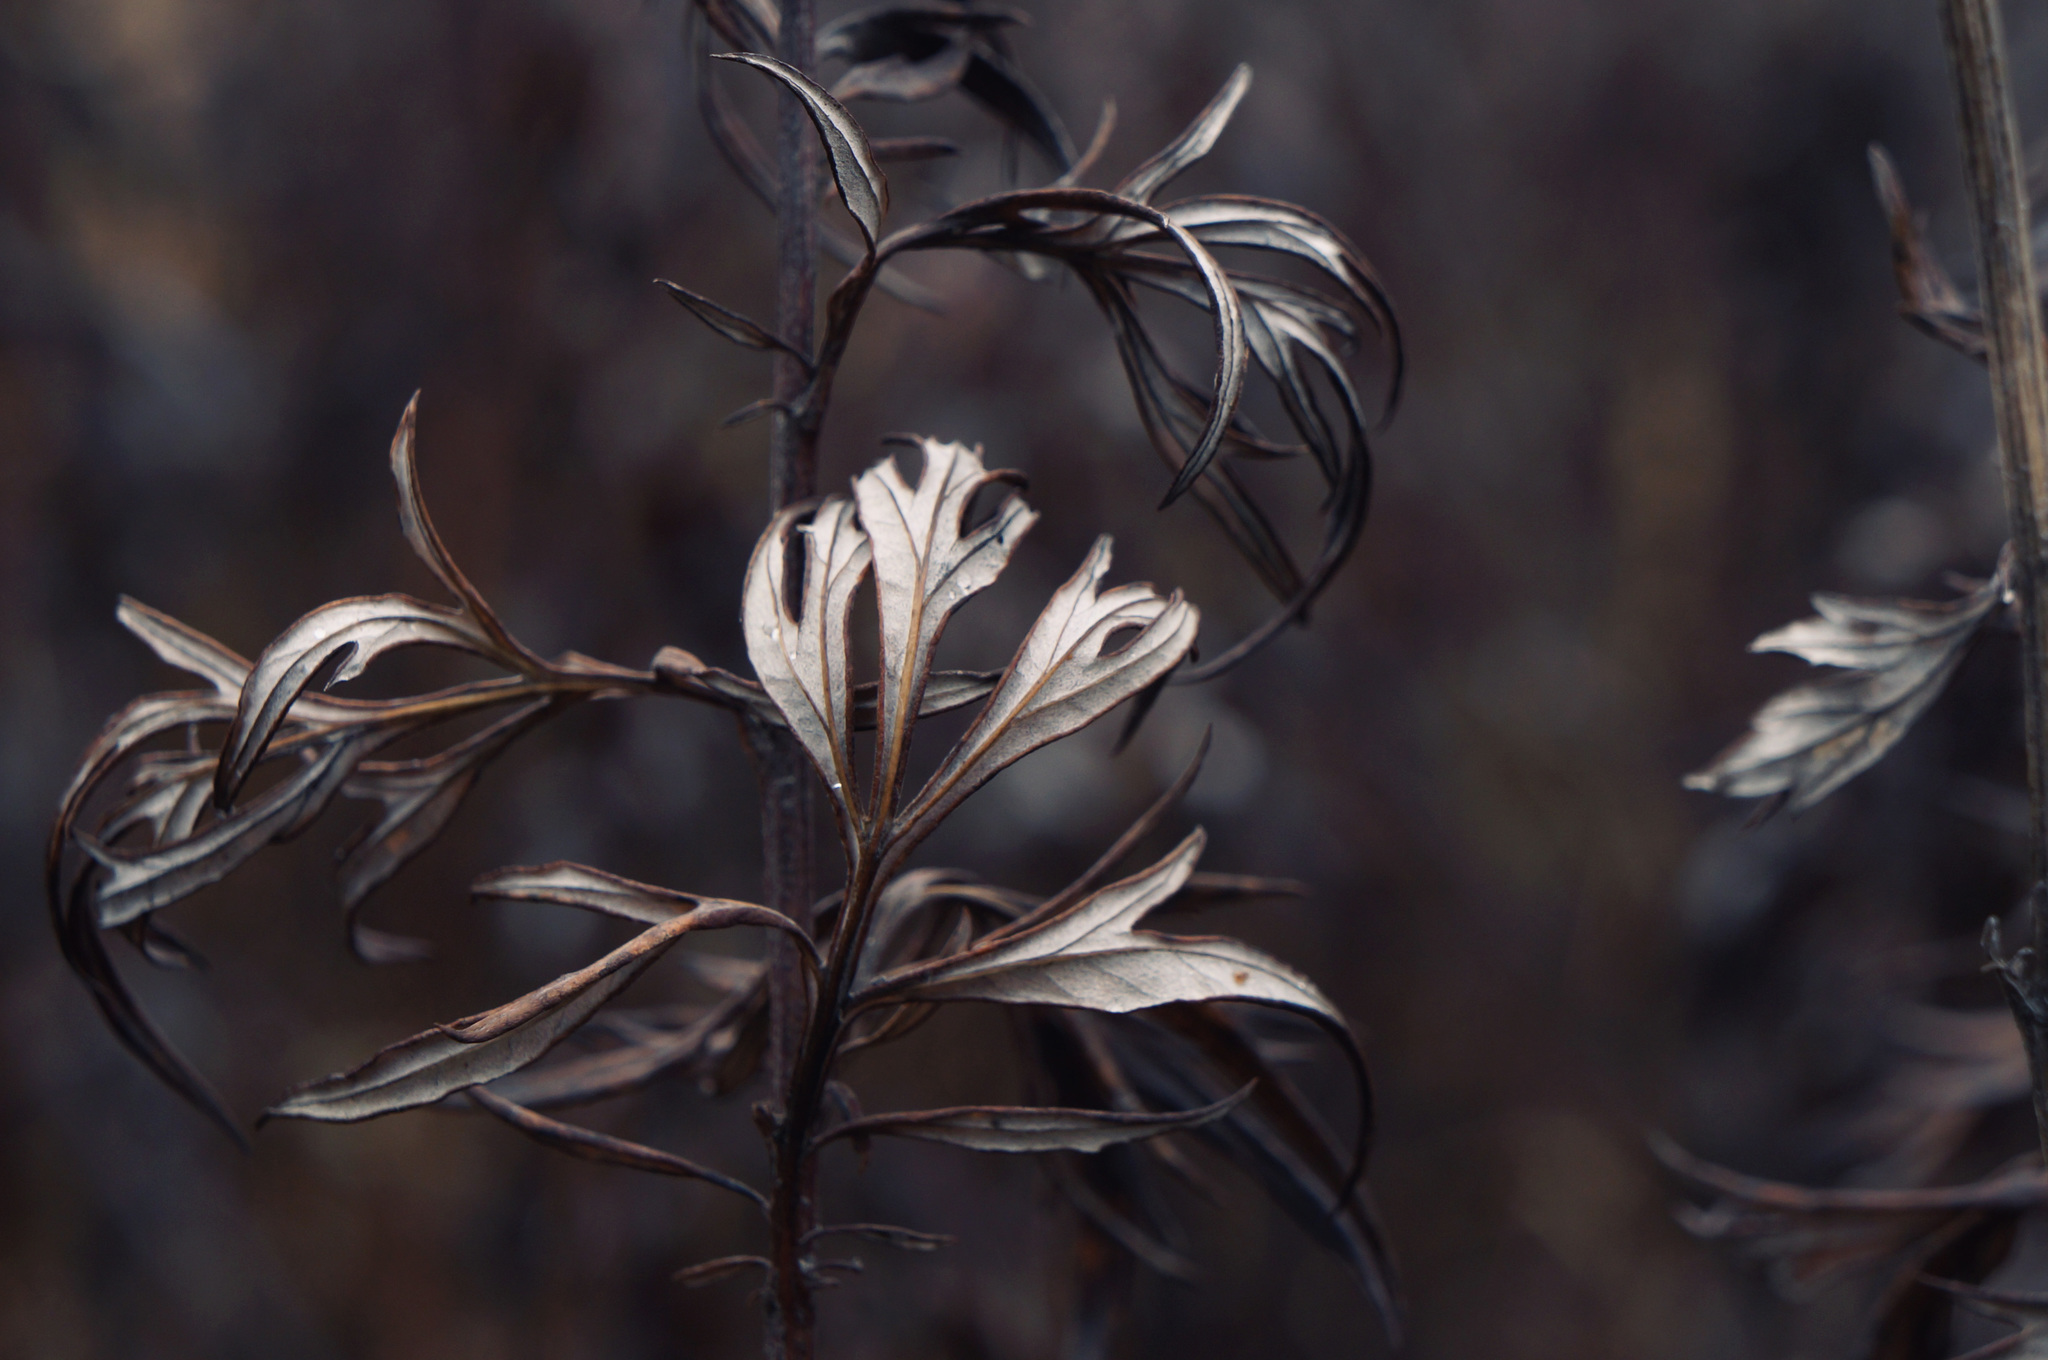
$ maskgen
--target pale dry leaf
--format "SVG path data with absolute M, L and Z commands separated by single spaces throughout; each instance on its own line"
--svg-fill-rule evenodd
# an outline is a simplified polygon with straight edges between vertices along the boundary
M 855 499 L 871 548 L 877 596 L 882 672 L 878 695 L 878 750 L 871 807 L 877 817 L 887 818 L 903 776 L 914 717 L 920 711 L 935 647 L 953 613 L 971 596 L 991 585 L 1007 565 L 1013 546 L 1038 518 L 1017 494 L 1008 494 L 986 519 L 970 528 L 965 520 L 977 496 L 988 487 L 1020 481 L 1016 472 L 986 470 L 978 449 L 929 439 L 917 440 L 922 465 L 915 486 L 905 479 L 894 459 L 884 459 L 854 480 Z
M 821 86 L 779 59 L 758 53 L 719 54 L 719 59 L 746 64 L 766 73 L 799 98 L 823 142 L 834 181 L 845 206 L 860 227 L 871 253 L 880 233 L 881 221 L 888 209 L 889 193 L 886 177 L 875 160 L 864 131 L 848 111 Z
M 317 673 L 337 658 L 341 661 L 328 684 L 342 683 L 360 676 L 375 658 L 397 648 L 420 645 L 447 646 L 493 660 L 503 660 L 495 642 L 464 610 L 430 604 L 400 594 L 344 599 L 317 608 L 297 621 L 266 648 L 246 678 L 237 712 L 225 741 L 215 783 L 216 804 L 229 809 L 279 727 Z
M 861 825 L 852 743 L 852 708 L 848 651 L 848 616 L 856 590 L 869 567 L 872 549 L 849 500 L 834 497 L 817 506 L 809 524 L 798 525 L 807 507 L 793 507 L 778 514 L 755 549 L 745 582 L 742 617 L 749 658 L 765 690 L 824 778 L 839 815 L 849 828 Z M 802 534 L 801 615 L 791 615 L 788 565 L 791 534 Z
M 1218 93 L 1183 132 L 1158 153 L 1135 169 L 1117 185 L 1115 192 L 1136 202 L 1149 203 L 1160 189 L 1211 151 L 1252 83 L 1252 71 L 1249 65 L 1241 63 L 1235 68 Z
M 879 977 L 857 998 L 862 1001 L 988 1001 L 1012 1004 L 1043 1004 L 1119 1013 L 1177 1002 L 1236 1000 L 1278 1006 L 1308 1014 L 1337 1029 L 1349 1032 L 1339 1011 L 1306 976 L 1250 947 L 1223 937 L 1177 937 L 1136 930 L 1139 921 L 1183 887 L 1201 852 L 1206 837 L 1197 829 L 1164 859 L 1142 873 L 1102 888 L 1061 913 L 1017 933 L 991 939 L 956 956 L 910 965 Z
M 1193 645 L 1200 614 L 1177 593 L 1163 597 L 1145 583 L 1100 589 L 1111 562 L 1110 539 L 1099 538 L 1080 569 L 1053 596 L 1032 627 L 985 707 L 901 817 L 914 842 L 993 775 L 1028 752 L 1084 727 L 1175 668 Z M 1113 637 L 1135 633 L 1114 650 L 1106 650 Z
M 1946 603 L 1858 599 L 1821 593 L 1812 598 L 1818 614 L 1757 638 L 1750 650 L 1790 652 L 1814 664 L 1845 668 L 1843 673 L 1798 686 L 1776 696 L 1752 717 L 1750 733 L 1684 782 L 1687 788 L 1737 797 L 1785 796 L 1792 811 L 1807 810 L 1876 762 L 1904 736 L 1954 675 L 1975 635 L 2003 604 L 2009 590 L 2004 566 L 1993 577 L 1968 595 Z
M 387 1048 L 356 1068 L 299 1087 L 267 1112 L 265 1116 L 349 1122 L 434 1103 L 454 1091 L 496 1080 L 530 1064 L 589 1019 L 595 1010 L 623 989 L 689 931 L 743 925 L 761 925 L 801 935 L 796 923 L 766 907 L 701 898 L 698 907 L 657 924 L 592 964 L 493 1011 L 428 1031 Z

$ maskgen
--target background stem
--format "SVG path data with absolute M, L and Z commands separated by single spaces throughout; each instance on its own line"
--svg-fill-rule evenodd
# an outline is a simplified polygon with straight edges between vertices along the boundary
M 770 1030 L 767 1067 L 778 1117 L 773 1129 L 775 1182 L 771 1206 L 772 1256 L 775 1274 L 768 1298 L 765 1350 L 771 1360 L 808 1360 L 813 1352 L 813 1312 L 809 1283 L 803 1272 L 804 1238 L 814 1223 L 807 1161 L 808 1118 L 797 1119 L 789 1095 L 798 1050 L 807 1027 L 805 982 L 794 941 L 777 939 L 770 955 Z M 777 143 L 779 181 L 776 333 L 796 351 L 809 354 L 814 341 L 818 181 L 816 135 L 798 99 L 786 92 L 780 97 Z M 761 772 L 765 902 L 809 926 L 816 894 L 813 875 L 814 819 L 810 771 L 793 737 L 784 729 L 753 731 Z M 815 424 L 793 413 L 809 380 L 804 366 L 794 356 L 775 355 L 772 393 L 779 404 L 772 426 L 768 477 L 771 512 L 816 494 Z M 811 70 L 815 9 L 811 0 L 781 0 L 777 56 L 800 71 Z
M 1997 0 L 1943 0 L 1943 24 L 1958 96 L 1966 175 L 1976 224 L 1980 283 L 1988 344 L 1988 363 L 2013 544 L 2012 585 L 2016 597 L 2022 638 L 2026 756 L 2029 790 L 2030 896 L 2035 948 L 2000 962 L 2009 1000 L 2025 1040 L 2033 1076 L 2035 1111 L 2045 1159 L 2048 1154 L 2048 996 L 2039 962 L 2048 938 L 2048 897 L 2039 888 L 2048 867 L 2048 734 L 2044 734 L 2044 702 L 2048 702 L 2048 659 L 2043 637 L 2048 571 L 2042 556 L 2048 525 L 2048 374 L 2031 243 L 2030 208 L 2007 70 L 2004 35 Z

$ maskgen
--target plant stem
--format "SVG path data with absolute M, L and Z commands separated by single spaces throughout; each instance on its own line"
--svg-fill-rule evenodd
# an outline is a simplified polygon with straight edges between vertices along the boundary
M 798 1053 L 807 1032 L 805 979 L 794 942 L 780 939 L 771 946 L 768 1071 L 776 1109 L 771 1111 L 775 1177 L 771 1208 L 773 1278 L 766 1302 L 765 1354 L 772 1360 L 810 1360 L 814 1350 L 811 1290 L 803 1269 L 806 1236 L 813 1225 L 813 1196 L 806 1148 L 816 1109 L 798 1109 L 809 1102 L 794 1097 Z M 787 92 L 780 97 L 777 143 L 779 177 L 776 333 L 798 353 L 810 353 L 814 334 L 818 190 L 815 134 L 799 100 Z M 765 728 L 748 734 L 760 753 L 766 903 L 810 927 L 815 894 L 812 860 L 814 833 L 811 775 L 797 743 L 786 730 Z M 793 413 L 809 381 L 804 364 L 792 355 L 775 355 L 772 393 L 779 406 L 772 427 L 768 482 L 772 511 L 813 496 L 816 488 L 816 424 Z M 781 0 L 777 56 L 802 72 L 812 68 L 814 0 Z
M 2031 244 L 2030 209 L 2010 88 L 2002 21 L 1996 0 L 1943 0 L 1943 26 L 1958 96 L 1965 165 L 1977 232 L 1980 287 L 1988 348 L 1988 363 L 2013 544 L 2012 583 L 2020 618 L 2029 807 L 2032 948 L 1997 962 L 2030 1059 L 2036 1117 L 2044 1158 L 2048 1161 L 2048 978 L 2040 964 L 2048 941 L 2048 896 L 2040 888 L 2048 867 L 2048 655 L 2042 624 L 2048 620 L 2048 447 L 2048 368 Z

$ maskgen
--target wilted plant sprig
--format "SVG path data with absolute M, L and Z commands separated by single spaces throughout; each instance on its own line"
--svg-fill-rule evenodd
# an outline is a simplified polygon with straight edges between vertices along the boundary
M 390 448 L 404 534 L 454 603 L 390 595 L 337 601 L 309 612 L 250 662 L 171 617 L 124 599 L 120 621 L 204 688 L 141 698 L 108 723 L 68 788 L 49 843 L 48 890 L 59 941 L 115 1031 L 154 1071 L 239 1138 L 239 1127 L 198 1071 L 164 1041 L 125 988 L 103 938 L 114 930 L 166 967 L 191 961 L 157 915 L 348 799 L 376 807 L 340 860 L 340 898 L 351 947 L 367 963 L 424 958 L 423 944 L 364 925 L 363 904 L 446 825 L 489 762 L 525 732 L 587 700 L 677 696 L 729 710 L 762 764 L 766 859 L 762 904 L 702 897 L 567 863 L 502 868 L 476 880 L 473 896 L 589 910 L 639 927 L 627 943 L 509 1003 L 420 1033 L 284 1096 L 264 1116 L 350 1122 L 433 1105 L 480 1110 L 571 1156 L 713 1184 L 759 1208 L 766 1249 L 684 1269 L 688 1283 L 751 1271 L 761 1280 L 770 1356 L 813 1354 L 813 1295 L 859 1264 L 824 1254 L 842 1238 L 928 1251 L 944 1239 L 897 1225 L 820 1222 L 816 1177 L 826 1148 L 893 1136 L 1044 1157 L 1090 1239 L 1076 1345 L 1098 1345 L 1134 1263 L 1184 1278 L 1193 1268 L 1155 1182 L 1191 1173 L 1187 1154 L 1162 1134 L 1191 1133 L 1252 1175 L 1280 1205 L 1351 1267 L 1391 1332 L 1398 1312 L 1388 1257 L 1361 1182 L 1373 1121 L 1364 1061 L 1344 1017 L 1305 975 L 1235 940 L 1152 931 L 1151 919 L 1184 903 L 1297 893 L 1289 881 L 1200 872 L 1200 829 L 1152 865 L 1127 873 L 1125 860 L 1171 817 L 1201 758 L 1075 882 L 1044 900 L 910 860 L 921 843 L 967 798 L 1012 762 L 1131 703 L 1140 715 L 1166 684 L 1227 670 L 1304 613 L 1356 540 L 1366 508 L 1369 420 L 1344 358 L 1368 326 L 1399 348 L 1391 312 L 1368 264 L 1334 228 L 1293 205 L 1217 194 L 1155 206 L 1164 185 L 1210 150 L 1251 83 L 1242 67 L 1185 133 L 1106 192 L 1079 185 L 1108 142 L 1111 116 L 1082 155 L 1001 41 L 1008 15 L 949 4 L 861 12 L 813 33 L 808 3 L 699 0 L 698 20 L 789 94 L 774 166 L 701 65 L 706 122 L 729 159 L 782 216 L 782 277 L 773 327 L 672 283 L 671 295 L 726 338 L 776 356 L 775 394 L 740 411 L 771 416 L 774 515 L 746 571 L 741 611 L 752 680 L 666 647 L 642 670 L 571 654 L 543 659 L 513 636 L 449 555 L 428 514 L 416 468 L 416 396 Z M 1051 597 L 1002 672 L 939 671 L 936 651 L 953 613 L 996 581 L 1034 519 L 1015 473 L 988 470 L 979 449 L 922 438 L 854 478 L 850 495 L 814 497 L 816 449 L 837 372 L 873 290 L 920 297 L 894 263 L 931 249 L 975 249 L 1040 278 L 1055 264 L 1076 275 L 1107 316 L 1151 440 L 1174 472 L 1166 499 L 1195 495 L 1281 601 L 1270 619 L 1202 666 L 1191 664 L 1200 617 L 1191 602 L 1141 584 L 1110 586 L 1106 537 Z M 929 139 L 873 144 L 838 97 L 925 99 L 957 88 L 988 107 L 1056 169 L 1052 184 L 995 195 L 889 233 L 883 160 L 949 153 Z M 958 1001 L 1011 1007 L 1035 1104 L 865 1113 L 850 1081 L 855 1055 L 901 1038 Z M 723 1094 L 764 1078 L 765 1184 L 547 1114 L 684 1078 Z M 1356 1132 L 1341 1141 L 1271 1062 L 1259 1013 L 1304 1017 L 1329 1035 L 1356 1078 Z M 1308 459 L 1329 488 L 1320 554 L 1303 571 L 1230 469 L 1242 457 Z M 481 657 L 501 674 L 420 696 L 370 702 L 327 695 L 392 650 L 425 645 Z M 1206 390 L 1171 368 L 1141 317 L 1138 289 L 1184 298 L 1210 315 L 1217 363 Z M 717 995 L 705 1005 L 619 1011 L 622 991 L 672 954 Z M 821 784 L 843 849 L 841 886 L 822 898 L 811 887 L 807 805 Z M 909 781 L 911 742 L 922 717 L 971 707 L 976 715 L 922 784 Z M 860 240 L 820 236 L 809 178 L 814 138 Z M 1268 440 L 1238 410 L 1251 371 L 1270 378 L 1297 442 Z M 677 950 L 687 934 L 756 926 L 771 943 L 758 962 Z M 1305 264 L 1320 287 L 1224 267 L 1211 251 L 1227 245 Z M 818 239 L 849 266 L 814 328 L 810 249 Z M 389 748 L 483 714 L 489 722 L 427 756 L 388 759 Z M 873 626 L 878 674 L 854 676 L 855 629 Z M 851 63 L 831 92 L 802 69 L 826 57 Z
M 1915 327 L 1986 363 L 1990 374 L 2012 537 L 1993 576 L 1947 604 L 1815 596 L 1819 616 L 1757 638 L 1752 649 L 1787 651 L 1842 673 L 1780 694 L 1755 715 L 1750 734 L 1686 783 L 1698 788 L 1808 809 L 1881 758 L 1940 694 L 1980 630 L 2008 614 L 2018 625 L 2024 686 L 2032 945 L 2006 952 L 1996 914 L 1985 923 L 1984 944 L 2018 1030 L 1930 1010 L 1909 1027 L 1930 1041 L 1894 1082 L 1917 1159 L 1936 1172 L 1988 1108 L 2031 1094 L 2039 1147 L 1971 1185 L 1822 1191 L 1758 1180 L 1699 1161 L 1672 1144 L 1659 1145 L 1666 1165 L 1711 1202 L 1685 1219 L 1700 1235 L 1741 1241 L 1772 1259 L 1784 1277 L 1802 1283 L 1851 1265 L 1890 1260 L 1897 1270 L 1878 1311 L 1872 1355 L 1935 1360 L 1950 1353 L 1950 1317 L 1958 1305 L 2005 1322 L 2013 1329 L 1969 1356 L 2031 1352 L 2048 1318 L 2048 1297 L 1981 1287 L 2012 1253 L 2021 1216 L 2048 1201 L 2048 980 L 2040 962 L 2048 941 L 2048 468 L 2048 372 L 2026 192 L 1998 7 L 1992 0 L 1944 0 L 1942 12 L 1959 105 L 1984 293 L 1978 307 L 1967 302 L 1926 245 L 1896 169 L 1881 148 L 1871 148 L 1872 175 L 1891 229 L 1900 312 Z

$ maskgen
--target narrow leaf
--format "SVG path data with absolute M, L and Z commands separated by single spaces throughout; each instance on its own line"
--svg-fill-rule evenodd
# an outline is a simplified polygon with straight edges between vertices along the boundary
M 866 135 L 846 109 L 823 88 L 781 60 L 758 53 L 728 53 L 717 58 L 752 66 L 777 80 L 801 100 L 826 149 L 834 180 L 845 206 L 861 228 L 871 250 L 880 233 L 881 221 L 888 208 L 888 188 L 886 178 L 873 156 Z
M 479 592 L 454 561 L 430 519 L 419 482 L 415 446 L 415 438 L 419 393 L 415 393 L 406 407 L 390 450 L 391 467 L 399 490 L 401 527 L 409 544 L 443 584 L 459 599 L 463 610 L 493 646 L 496 658 L 512 669 L 536 675 L 546 669 L 544 663 L 509 634 Z M 335 677 L 338 681 L 354 677 L 371 658 L 366 655 L 357 659 L 353 669 Z
M 1160 189 L 1210 152 L 1252 83 L 1252 71 L 1248 64 L 1239 64 L 1210 103 L 1175 140 L 1128 175 L 1115 189 L 1120 196 L 1148 204 Z
M 1224 1116 L 1251 1094 L 1250 1086 L 1210 1105 L 1181 1112 L 1145 1113 L 1038 1107 L 969 1106 L 908 1113 L 876 1115 L 838 1126 L 819 1142 L 857 1136 L 893 1136 L 939 1142 L 979 1151 L 1017 1153 L 1072 1151 L 1093 1153 L 1112 1146 L 1194 1128 Z
M 656 279 L 655 283 L 667 290 L 672 298 L 708 327 L 725 338 L 746 348 L 777 351 L 796 359 L 808 371 L 813 367 L 810 357 L 749 318 L 691 290 L 664 279 Z
M 485 768 L 515 740 L 566 705 L 563 699 L 540 699 L 521 708 L 433 756 L 405 761 L 361 761 L 341 788 L 344 797 L 381 803 L 383 814 L 343 848 L 338 874 L 341 900 L 353 950 L 368 962 L 408 961 L 424 957 L 421 944 L 365 928 L 358 918 L 368 896 L 429 844 L 448 823 Z
M 1915 327 L 1980 362 L 1987 356 L 1983 314 L 1963 297 L 1924 239 L 1923 225 L 1907 197 L 1895 166 L 1882 145 L 1871 143 L 1868 152 L 1875 190 L 1887 217 L 1900 314 Z
M 196 835 L 138 855 L 125 854 L 78 832 L 77 842 L 102 868 L 96 894 L 98 923 L 113 928 L 170 904 L 226 876 L 267 845 L 293 834 L 320 812 L 342 788 L 358 760 L 398 734 L 372 730 L 343 733 L 312 751 L 292 775 Z
M 543 1116 L 495 1094 L 480 1086 L 465 1093 L 473 1103 L 542 1145 L 583 1160 L 635 1170 L 704 1181 L 739 1195 L 766 1209 L 766 1200 L 756 1189 L 729 1176 L 670 1153 Z
M 656 925 L 594 963 L 494 1011 L 420 1034 L 387 1048 L 356 1068 L 300 1087 L 270 1109 L 265 1116 L 349 1122 L 433 1103 L 451 1093 L 505 1076 L 529 1064 L 585 1022 L 598 1007 L 620 992 L 688 931 L 739 925 L 768 925 L 794 932 L 794 923 L 764 907 L 708 901 L 702 906 Z

